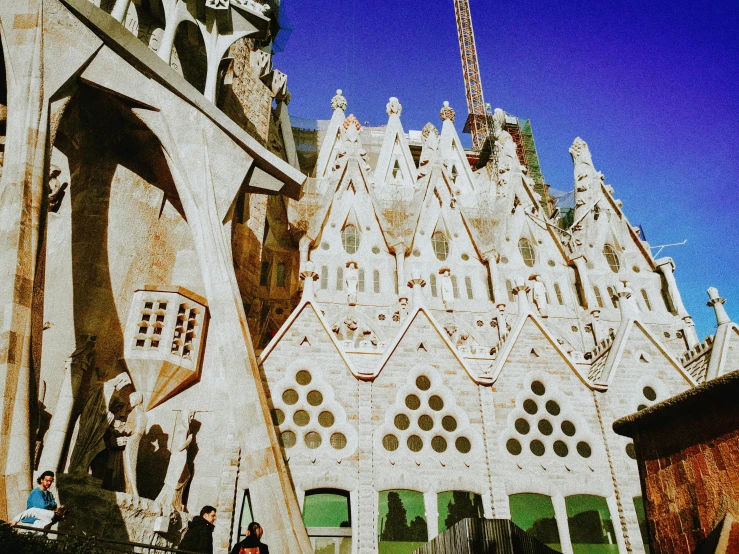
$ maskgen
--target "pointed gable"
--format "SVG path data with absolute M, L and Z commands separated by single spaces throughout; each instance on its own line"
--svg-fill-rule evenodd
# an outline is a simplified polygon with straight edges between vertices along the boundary
M 413 186 L 417 178 L 417 171 L 400 118 L 402 107 L 396 98 L 391 98 L 387 106 L 387 112 L 389 117 L 375 172 L 374 182 L 376 186 L 391 185 Z
M 474 188 L 474 180 L 473 173 L 454 125 L 454 112 L 449 106 L 449 102 L 445 102 L 441 112 L 441 117 L 443 121 L 439 147 L 440 157 L 444 164 L 453 194 L 470 194 Z
M 315 172 L 317 178 L 324 178 L 330 175 L 335 161 L 341 147 L 343 132 L 343 125 L 345 118 L 345 111 L 347 104 L 346 100 L 342 95 L 342 91 L 337 89 L 337 94 L 332 100 L 332 104 L 333 114 L 328 126 L 323 142 L 319 151 Z

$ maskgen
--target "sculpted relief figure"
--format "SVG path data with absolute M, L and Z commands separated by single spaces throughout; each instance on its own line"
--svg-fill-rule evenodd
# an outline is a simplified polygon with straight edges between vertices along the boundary
M 441 276 L 440 283 L 441 295 L 444 306 L 447 311 L 453 311 L 454 296 L 450 270 L 447 268 L 443 268 L 438 272 Z
M 191 477 L 191 473 L 187 463 L 188 450 L 193 439 L 192 430 L 192 424 L 195 412 L 180 412 L 176 422 L 172 440 L 171 453 L 163 487 L 155 501 L 160 505 L 163 513 L 173 509 L 180 511 L 184 509 L 182 501 L 184 490 Z
M 143 394 L 139 392 L 135 392 L 130 395 L 129 401 L 132 408 L 126 420 L 124 431 L 126 435 L 125 450 L 123 456 L 123 463 L 125 487 L 125 492 L 134 496 L 138 496 L 137 479 L 136 469 L 140 442 L 142 437 L 146 431 L 148 419 L 143 406 Z
M 61 206 L 68 184 L 67 182 L 60 184 L 58 177 L 61 173 L 61 171 L 57 166 L 51 165 L 49 179 L 48 202 L 48 210 L 53 213 L 57 213 Z
M 548 309 L 546 297 L 547 291 L 539 275 L 533 276 L 533 283 L 531 288 L 532 294 L 532 300 L 542 318 L 548 317 Z
M 346 263 L 345 280 L 345 284 L 347 296 L 347 301 L 349 305 L 356 305 L 357 301 L 358 277 L 358 270 L 356 262 L 351 261 Z

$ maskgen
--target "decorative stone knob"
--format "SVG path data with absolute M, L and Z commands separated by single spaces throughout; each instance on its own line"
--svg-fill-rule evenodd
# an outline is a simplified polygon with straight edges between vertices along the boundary
M 442 121 L 450 120 L 451 122 L 455 122 L 456 114 L 453 108 L 451 108 L 448 101 L 444 101 L 442 109 L 440 111 L 440 117 Z
M 397 97 L 391 97 L 386 107 L 386 111 L 389 116 L 394 114 L 401 115 L 402 111 L 402 106 L 399 101 Z
M 331 107 L 333 111 L 340 110 L 345 111 L 347 107 L 347 102 L 346 98 L 342 94 L 342 90 L 337 88 L 336 95 L 332 99 L 331 103 Z

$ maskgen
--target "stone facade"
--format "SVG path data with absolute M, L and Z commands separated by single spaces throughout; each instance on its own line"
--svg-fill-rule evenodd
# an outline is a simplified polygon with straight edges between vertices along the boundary
M 444 102 L 440 124 L 405 132 L 398 98 L 389 99 L 387 126 L 363 129 L 340 90 L 331 102 L 331 120 L 319 126 L 322 143 L 309 178 L 301 174 L 290 121 L 286 75 L 273 68 L 270 50 L 280 3 L 163 1 L 24 0 L 0 5 L 3 75 L 0 116 L 5 114 L 0 210 L 0 290 L 5 308 L 0 319 L 0 518 L 21 510 L 36 472 L 58 471 L 58 499 L 74 506 L 89 494 L 112 536 L 165 545 L 177 544 L 185 521 L 207 503 L 217 507 L 216 551 L 225 552 L 252 518 L 265 523 L 265 541 L 276 551 L 377 552 L 390 534 L 385 504 L 391 491 L 413 491 L 417 500 L 413 537 L 431 539 L 445 528 L 443 495 L 467 495 L 482 516 L 517 520 L 514 495 L 537 494 L 553 507 L 546 524 L 568 554 L 579 540 L 568 521 L 569 500 L 581 494 L 602 502 L 597 531 L 619 552 L 644 552 L 634 499 L 641 495 L 631 443 L 610 429 L 614 420 L 739 367 L 734 350 L 738 328 L 727 317 L 717 291 L 709 293 L 720 324 L 716 336 L 700 344 L 676 286 L 671 259 L 654 260 L 580 138 L 573 143 L 575 214 L 571 227 L 546 214 L 504 123 L 509 116 L 497 109 L 495 153 L 485 168 L 472 167 L 454 127 L 455 110 Z M 345 499 L 346 517 L 334 526 L 303 524 L 311 502 L 322 494 Z

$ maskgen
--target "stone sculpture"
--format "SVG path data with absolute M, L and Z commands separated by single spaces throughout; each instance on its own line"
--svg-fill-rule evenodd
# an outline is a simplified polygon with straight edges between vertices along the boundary
M 546 288 L 539 275 L 532 276 L 533 283 L 531 288 L 532 294 L 532 300 L 542 318 L 548 317 L 548 309 L 546 296 L 547 294 Z
M 143 406 L 143 394 L 139 392 L 135 392 L 130 395 L 129 401 L 132 409 L 127 418 L 124 431 L 127 436 L 123 460 L 124 475 L 125 481 L 125 492 L 134 496 L 138 496 L 137 479 L 137 463 L 139 447 L 142 437 L 146 430 L 148 419 Z
M 62 171 L 56 166 L 52 165 L 50 169 L 48 196 L 48 210 L 53 213 L 57 213 L 61 206 L 68 185 L 65 181 L 61 185 L 58 178 Z
M 447 311 L 453 311 L 454 296 L 453 289 L 453 284 L 451 278 L 451 271 L 447 268 L 443 268 L 438 272 L 441 276 L 440 283 L 441 295 L 444 306 Z
M 356 262 L 351 261 L 346 263 L 345 284 L 347 297 L 347 301 L 350 306 L 356 305 L 357 301 L 358 277 L 358 270 Z
M 163 487 L 155 501 L 160 505 L 163 515 L 172 510 L 183 511 L 183 492 L 191 477 L 191 473 L 187 463 L 188 450 L 193 438 L 191 429 L 191 425 L 194 418 L 195 412 L 180 412 L 176 421 L 171 448 L 171 454 Z

